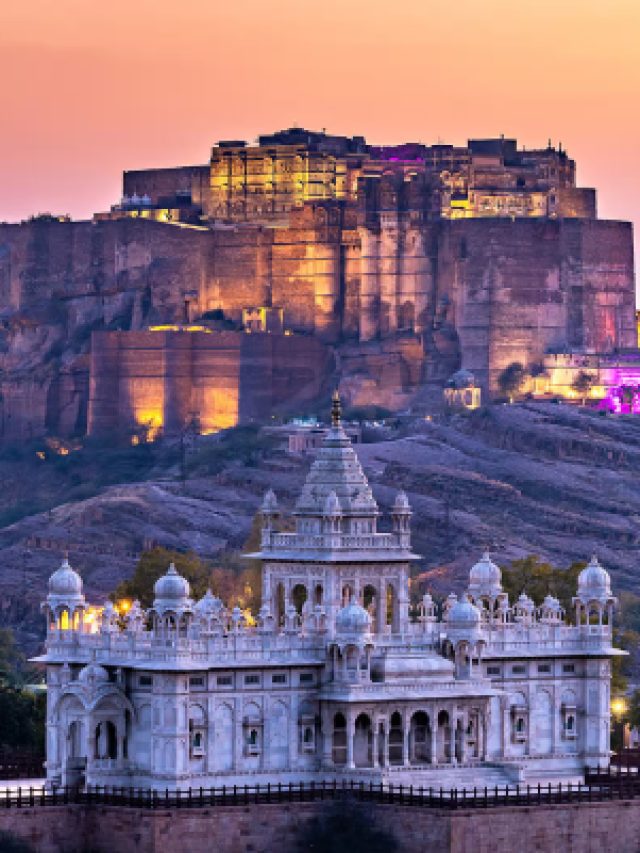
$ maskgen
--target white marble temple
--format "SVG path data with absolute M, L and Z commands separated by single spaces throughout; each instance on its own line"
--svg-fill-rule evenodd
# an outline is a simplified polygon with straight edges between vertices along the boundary
M 229 609 L 211 593 L 194 603 L 187 581 L 173 567 L 156 583 L 154 607 L 144 613 L 136 602 L 124 619 L 107 603 L 97 626 L 89 624 L 81 578 L 66 561 L 51 577 L 45 609 L 48 627 L 45 656 L 48 688 L 47 783 L 179 788 L 343 778 L 401 784 L 470 787 L 517 781 L 536 783 L 581 778 L 586 767 L 609 763 L 609 693 L 612 656 L 622 653 L 612 647 L 613 598 L 608 574 L 595 558 L 581 574 L 575 600 L 576 624 L 568 625 L 558 601 L 549 596 L 539 608 L 524 594 L 512 603 L 502 591 L 500 570 L 486 553 L 471 569 L 466 594 L 448 596 L 439 619 L 429 594 L 413 614 L 409 603 L 410 511 L 406 495 L 399 493 L 392 510 L 392 532 L 377 532 L 379 511 L 354 450 L 342 427 L 337 403 L 331 428 L 305 482 L 295 512 L 296 532 L 277 532 L 278 501 L 271 490 L 264 498 L 262 545 L 256 554 L 263 566 L 263 600 L 256 626 L 248 627 L 239 608 Z

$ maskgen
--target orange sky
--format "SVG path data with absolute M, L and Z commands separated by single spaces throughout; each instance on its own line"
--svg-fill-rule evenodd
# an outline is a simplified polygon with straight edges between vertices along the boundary
M 0 220 L 15 220 L 43 210 L 83 217 L 118 200 L 122 169 L 207 161 L 210 144 L 221 137 L 248 138 L 294 123 L 338 133 L 365 135 L 372 142 L 422 141 L 464 143 L 468 137 L 505 133 L 530 147 L 560 140 L 577 162 L 579 184 L 598 187 L 600 216 L 633 220 L 640 187 L 640 60 L 640 1 L 631 0 L 333 0 L 14 0 L 0 3 Z

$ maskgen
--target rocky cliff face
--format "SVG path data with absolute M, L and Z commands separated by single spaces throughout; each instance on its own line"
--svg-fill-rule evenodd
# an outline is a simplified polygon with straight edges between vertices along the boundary
M 357 450 L 383 510 L 390 506 L 399 488 L 406 490 L 414 512 L 412 523 L 414 548 L 423 558 L 415 571 L 433 591 L 445 594 L 463 585 L 470 566 L 484 547 L 490 547 L 499 563 L 534 553 L 562 567 L 595 553 L 612 573 L 616 590 L 636 587 L 640 508 L 640 485 L 636 476 L 640 459 L 640 420 L 633 417 L 608 417 L 564 406 L 534 404 L 497 407 L 439 422 L 419 422 L 384 441 L 360 445 Z M 196 551 L 210 558 L 228 548 L 238 548 L 247 536 L 265 490 L 274 487 L 284 510 L 291 509 L 304 479 L 306 463 L 286 457 L 275 447 L 255 463 L 242 464 L 231 458 L 215 476 L 192 475 L 183 486 L 175 480 L 176 473 L 140 483 L 110 487 L 94 497 L 54 507 L 51 511 L 24 517 L 0 531 L 1 580 L 0 623 L 19 626 L 22 639 L 34 647 L 42 627 L 37 606 L 46 593 L 46 580 L 65 550 L 84 576 L 88 595 L 99 600 L 132 571 L 140 551 L 155 544 Z M 5 493 L 10 494 L 20 469 L 0 461 Z

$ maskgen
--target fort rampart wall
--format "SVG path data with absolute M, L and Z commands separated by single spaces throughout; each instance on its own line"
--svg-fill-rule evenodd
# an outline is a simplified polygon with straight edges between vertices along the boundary
M 541 361 L 546 351 L 570 348 L 606 352 L 636 346 L 633 241 L 630 223 L 586 219 L 484 218 L 432 221 L 413 211 L 377 209 L 360 218 L 357 211 L 332 203 L 309 203 L 278 224 L 241 223 L 195 227 L 128 218 L 95 222 L 33 221 L 19 225 L 0 225 L 0 302 L 8 317 L 0 334 L 1 437 L 15 440 L 52 431 L 62 435 L 82 432 L 87 421 L 88 347 L 92 329 L 139 331 L 155 324 L 194 322 L 204 313 L 220 309 L 231 323 L 241 324 L 243 308 L 267 305 L 283 307 L 285 328 L 335 346 L 360 346 L 364 360 L 361 386 L 368 381 L 367 348 L 399 340 L 417 342 L 400 371 L 408 376 L 446 379 L 458 365 L 471 370 L 484 390 L 494 391 L 500 370 L 515 360 L 528 366 Z M 373 394 L 379 402 L 383 390 L 373 381 Z
M 252 421 L 267 421 L 272 413 L 294 403 L 300 404 L 312 400 L 327 389 L 326 380 L 332 369 L 332 359 L 326 347 L 314 337 L 256 334 L 231 331 L 133 331 L 129 332 L 94 332 L 92 341 L 88 423 L 89 435 L 104 435 L 147 428 L 176 434 L 197 420 L 200 431 L 208 432 Z
M 113 853 L 171 853 L 184 850 L 195 853 L 295 853 L 299 837 L 310 820 L 322 816 L 327 803 L 254 805 L 198 809 L 146 810 L 118 807 L 72 805 L 40 808 L 0 809 L 0 832 L 9 832 L 31 844 L 38 853 Z M 503 807 L 480 810 L 443 811 L 394 805 L 379 805 L 369 813 L 377 825 L 395 837 L 403 853 L 505 853 L 516 849 L 522 853 L 544 850 L 555 850 L 576 853 L 637 853 L 640 834 L 640 810 L 632 799 L 602 803 L 523 807 Z

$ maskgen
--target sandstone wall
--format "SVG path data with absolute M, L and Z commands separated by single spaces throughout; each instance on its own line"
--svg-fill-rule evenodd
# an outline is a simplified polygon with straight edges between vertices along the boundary
M 550 349 L 583 347 L 601 352 L 636 346 L 634 315 L 635 296 L 631 224 L 591 220 L 517 220 L 513 222 L 495 219 L 455 221 L 441 231 L 438 254 L 438 298 L 450 295 L 453 306 L 452 322 L 459 336 L 462 366 L 471 369 L 483 385 L 495 390 L 498 373 L 511 362 L 535 363 Z
M 321 814 L 326 804 L 259 805 L 156 811 L 107 807 L 82 808 L 78 806 L 0 810 L 0 831 L 10 832 L 32 844 L 38 853 L 81 853 L 86 850 L 104 853 L 171 853 L 182 850 L 196 853 L 294 853 L 298 839 L 307 822 Z M 613 801 L 608 803 L 464 810 L 452 813 L 435 810 L 386 805 L 378 805 L 369 811 L 370 818 L 396 838 L 402 853 L 510 853 L 515 849 L 523 853 L 558 850 L 579 853 L 637 853 L 640 830 L 640 812 L 635 801 Z
M 0 297 L 3 306 L 37 312 L 42 323 L 53 318 L 71 324 L 95 320 L 109 310 L 109 302 L 127 291 L 132 295 L 147 290 L 151 308 L 159 321 L 182 319 L 185 296 L 197 288 L 206 268 L 211 247 L 210 233 L 207 229 L 172 227 L 142 219 L 122 219 L 97 222 L 59 222 L 48 220 L 36 220 L 18 225 L 0 225 Z
M 148 195 L 153 204 L 162 204 L 166 201 L 173 200 L 178 194 L 189 193 L 193 204 L 200 206 L 206 203 L 209 193 L 210 169 L 208 165 L 125 171 L 123 175 L 123 194 L 130 197 L 135 194 L 139 196 Z
M 273 412 L 311 400 L 325 390 L 325 382 L 332 369 L 331 355 L 316 338 L 236 332 L 136 331 L 132 332 L 95 332 L 92 344 L 88 423 L 88 434 L 104 435 L 118 431 L 124 433 L 147 427 L 154 433 L 161 429 L 167 433 L 177 433 L 195 420 L 205 432 L 250 422 L 268 420 Z

